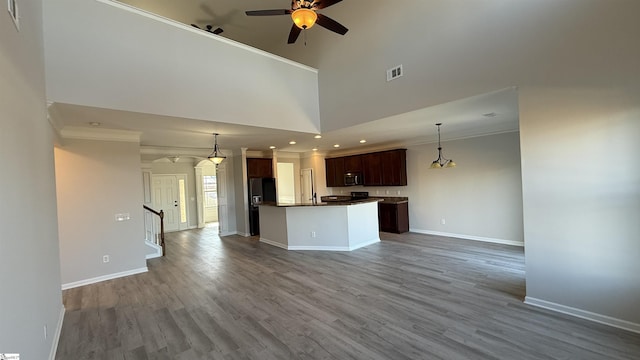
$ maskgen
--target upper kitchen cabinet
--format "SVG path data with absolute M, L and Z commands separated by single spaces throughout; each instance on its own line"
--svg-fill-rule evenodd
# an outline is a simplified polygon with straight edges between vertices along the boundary
M 326 171 L 326 179 L 327 187 L 338 187 L 345 186 L 344 182 L 345 166 L 345 160 L 342 156 L 338 158 L 331 158 L 325 159 Z
M 397 150 L 387 151 L 380 153 L 382 166 L 382 184 L 390 186 L 407 186 L 406 157 L 406 149 L 399 149 Z M 366 183 L 366 177 L 365 179 L 365 185 Z
M 382 164 L 382 158 L 380 153 L 370 153 L 362 155 L 363 173 L 363 185 L 368 186 L 379 186 L 383 185 L 382 178 L 383 167 Z
M 247 174 L 248 178 L 273 178 L 273 166 L 272 159 L 268 158 L 247 158 Z
M 362 155 L 351 155 L 353 156 L 348 156 L 344 157 L 344 162 L 345 172 L 354 173 L 360 173 L 362 170 Z
M 327 187 L 336 187 L 345 186 L 344 177 L 344 173 L 361 173 L 363 180 L 362 185 L 367 186 L 407 186 L 406 159 L 406 149 L 398 149 L 394 150 L 326 159 L 326 171 Z

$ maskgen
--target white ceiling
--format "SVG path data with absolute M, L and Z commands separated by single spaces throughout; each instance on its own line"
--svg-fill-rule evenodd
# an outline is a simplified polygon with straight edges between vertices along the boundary
M 400 114 L 377 119 L 356 125 L 323 133 L 321 139 L 315 139 L 313 134 L 216 122 L 154 115 L 58 103 L 52 106 L 51 111 L 61 126 L 92 127 L 89 122 L 99 122 L 99 129 L 117 129 L 141 132 L 141 145 L 168 149 L 167 154 L 180 155 L 170 148 L 210 149 L 212 145 L 212 132 L 220 133 L 219 144 L 223 149 L 237 149 L 244 147 L 253 150 L 268 150 L 269 146 L 275 146 L 279 151 L 298 152 L 308 152 L 315 148 L 324 151 L 354 152 L 364 150 L 431 142 L 437 141 L 435 123 L 442 122 L 442 139 L 446 140 L 518 130 L 517 88 L 510 87 L 505 89 Z M 248 10 L 287 8 L 291 5 L 288 0 L 181 0 L 126 0 L 121 2 L 186 24 L 195 23 L 203 27 L 207 24 L 225 29 L 223 36 L 267 51 L 278 52 L 286 41 L 292 21 L 287 16 L 249 17 L 243 13 Z M 326 42 L 335 41 L 336 35 L 323 28 L 315 27 L 307 31 L 321 32 L 321 36 L 314 36 L 307 46 L 327 49 Z M 344 3 L 357 0 L 345 0 L 321 12 L 349 27 L 347 19 L 354 15 L 340 12 L 345 9 Z M 370 1 L 366 7 L 371 8 L 377 5 Z M 496 113 L 495 117 L 484 117 L 488 113 Z M 334 148 L 333 144 L 341 144 L 339 149 Z M 295 145 L 288 144 L 292 140 L 297 141 Z M 365 144 L 359 143 L 363 139 L 367 140 Z

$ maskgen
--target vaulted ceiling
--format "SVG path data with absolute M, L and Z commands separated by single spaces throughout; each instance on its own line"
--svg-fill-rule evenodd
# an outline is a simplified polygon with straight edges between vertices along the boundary
M 443 122 L 443 140 L 518 129 L 517 86 L 585 86 L 624 83 L 625 79 L 611 78 L 606 67 L 632 69 L 639 59 L 624 53 L 625 43 L 634 41 L 638 28 L 632 14 L 639 7 L 637 2 L 621 0 L 618 7 L 601 0 L 537 1 L 487 0 L 472 1 L 418 0 L 379 1 L 344 0 L 320 12 L 350 28 L 344 37 L 317 26 L 305 31 L 294 45 L 285 43 L 292 23 L 288 16 L 247 17 L 243 12 L 250 10 L 290 8 L 288 0 L 125 0 L 121 2 L 187 25 L 220 27 L 225 31 L 218 35 L 319 69 L 319 91 L 322 140 L 318 141 L 310 134 L 180 118 L 161 118 L 153 124 L 167 124 L 154 130 L 148 127 L 144 116 L 123 112 L 96 109 L 56 103 L 57 110 L 69 125 L 87 126 L 87 118 L 96 118 L 109 127 L 142 131 L 142 145 L 209 147 L 211 128 L 221 128 L 221 143 L 228 147 L 244 146 L 265 151 L 269 144 L 287 151 L 301 152 L 316 148 L 332 150 L 335 142 L 354 150 L 362 148 L 359 139 L 367 139 L 366 146 L 378 147 L 435 141 L 435 122 Z M 386 82 L 386 69 L 403 64 L 404 77 Z M 215 56 L 210 59 L 211 66 L 217 66 Z M 297 145 L 288 145 L 289 140 L 297 140 Z M 165 46 L 173 47 L 169 39 Z

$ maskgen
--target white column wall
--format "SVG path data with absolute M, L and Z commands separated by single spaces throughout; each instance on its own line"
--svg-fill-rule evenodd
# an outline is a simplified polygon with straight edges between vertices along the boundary
M 559 310 L 615 324 L 640 331 L 640 313 L 637 308 L 640 301 L 640 264 L 640 89 L 586 88 L 531 88 L 520 89 L 521 132 L 527 296 L 527 301 Z

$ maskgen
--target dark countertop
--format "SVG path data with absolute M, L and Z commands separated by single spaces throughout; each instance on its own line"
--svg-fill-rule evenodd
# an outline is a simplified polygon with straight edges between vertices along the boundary
M 375 196 L 371 196 L 366 200 L 374 200 L 383 202 L 389 204 L 399 204 L 403 203 L 408 202 L 408 197 L 393 197 Z M 348 202 L 352 201 L 351 196 L 339 195 L 332 195 L 330 196 L 322 196 L 321 201 L 329 203 L 335 203 Z
M 344 197 L 350 200 L 331 201 L 325 202 L 320 202 L 315 204 L 311 203 L 296 203 L 292 204 L 272 203 L 264 203 L 260 205 L 266 206 L 281 207 L 298 207 L 321 206 L 336 206 L 355 205 L 365 203 L 377 202 L 382 200 L 378 198 L 370 198 L 357 200 L 353 200 L 349 197 Z

